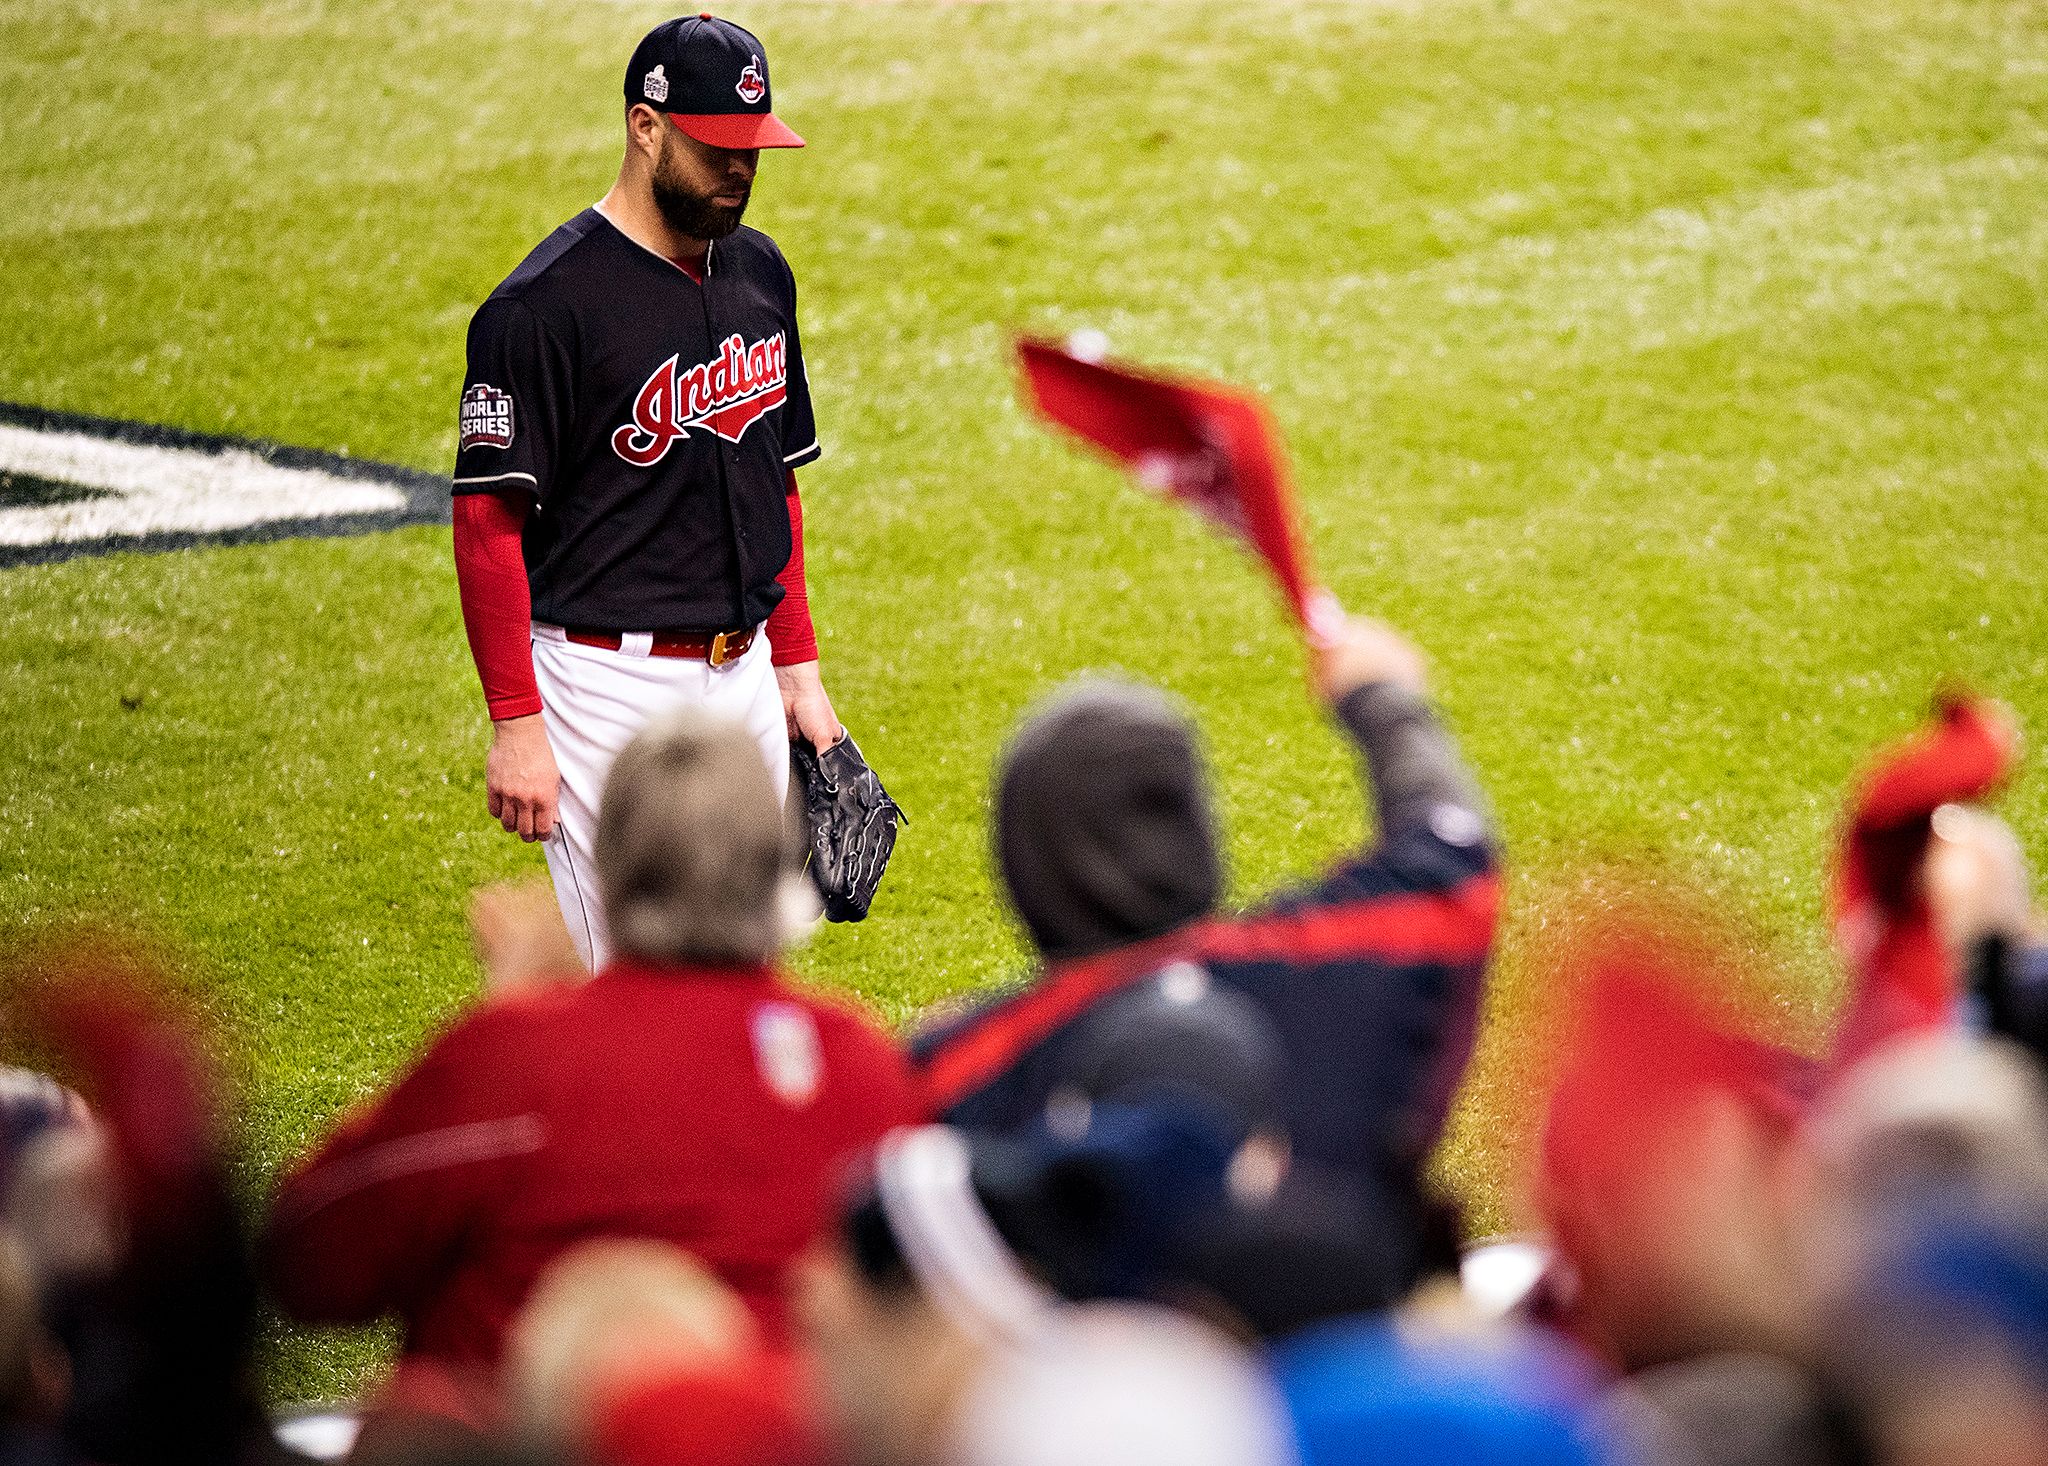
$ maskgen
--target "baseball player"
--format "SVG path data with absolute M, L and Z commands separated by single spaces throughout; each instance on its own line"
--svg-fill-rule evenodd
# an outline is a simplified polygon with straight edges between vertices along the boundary
M 706 12 L 659 25 L 638 44 L 625 76 L 626 155 L 609 193 L 550 235 L 493 291 L 471 321 L 455 474 L 454 546 L 465 624 L 494 728 L 485 774 L 489 811 L 508 830 L 544 846 L 564 920 L 585 963 L 600 966 L 609 946 L 590 871 L 598 794 L 610 760 L 653 713 L 687 703 L 740 720 L 757 739 L 782 794 L 794 736 L 826 749 L 844 735 L 820 679 L 804 580 L 801 513 L 794 470 L 820 453 L 799 338 L 793 271 L 769 237 L 741 226 L 761 149 L 804 146 L 772 110 L 766 50 L 750 32 Z

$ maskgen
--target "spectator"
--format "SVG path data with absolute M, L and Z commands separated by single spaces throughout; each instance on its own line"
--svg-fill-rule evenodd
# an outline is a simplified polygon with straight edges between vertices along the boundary
M 1002 1239 L 973 1186 L 971 1151 L 962 1133 L 931 1125 L 887 1136 L 877 1152 L 874 1167 L 847 1207 L 837 1230 L 815 1248 L 800 1270 L 796 1301 L 802 1339 L 814 1371 L 828 1435 L 842 1458 L 856 1466 L 925 1466 L 947 1460 L 964 1403 L 977 1380 L 1004 1352 L 1021 1346 L 1044 1328 L 1059 1299 L 1029 1275 Z
M 1612 1387 L 1599 1405 L 1602 1438 L 1625 1459 L 1657 1466 L 1863 1466 L 1871 1460 L 1861 1423 L 1809 1368 L 1767 1352 L 1729 1351 L 1651 1367 Z
M 2020 1213 L 1958 1205 L 1921 1213 L 1863 1259 L 1860 1275 L 1822 1314 L 1828 1366 L 1868 1421 L 1872 1459 L 1884 1466 L 2031 1466 L 2048 1459 L 2048 1227 L 2039 1199 Z
M 1114 1186 L 1116 1160 L 1047 1138 L 1049 1156 L 1011 1141 L 925 1126 L 891 1135 L 879 1149 L 872 1179 L 848 1208 L 839 1233 L 805 1265 L 800 1310 L 833 1440 L 856 1466 L 1033 1466 L 1042 1462 L 1174 1462 L 1186 1466 L 1281 1466 L 1290 1459 L 1278 1401 L 1242 1354 L 1195 1320 L 1150 1306 L 1072 1305 L 1039 1280 L 1047 1270 L 1073 1280 L 1131 1262 L 1130 1242 L 1154 1237 L 1158 1217 L 1133 1217 L 1123 1198 L 1106 1209 L 1134 1225 L 1088 1229 L 1023 1213 L 1047 1201 L 1050 1175 L 1086 1159 Z M 1194 1197 L 1220 1189 L 1229 1148 L 1167 1122 L 1111 1105 L 1098 1116 L 1124 1144 L 1123 1163 L 1142 1156 L 1145 1170 L 1188 1206 Z M 1011 1240 L 1028 1233 L 1044 1251 L 1020 1256 Z
M 1194 1228 L 1230 1201 L 1236 1137 L 1218 1125 L 1214 1108 L 1162 1100 L 1140 1107 L 1114 1100 L 1054 1117 L 1053 1123 L 1008 1136 L 970 1136 L 971 1179 L 1004 1242 L 1038 1279 L 1070 1301 L 1153 1298 L 1174 1293 L 1186 1270 L 1187 1246 Z
M 1273 1169 L 1276 1137 L 1254 1127 L 1258 1110 L 1245 1072 L 1229 1075 L 1222 1033 L 1211 1031 L 1208 1046 L 1187 1044 L 1189 1014 L 1173 1025 L 1105 1024 L 1133 1039 L 1150 1032 L 1158 1041 L 1149 1053 L 1115 1067 L 1153 1080 L 1177 1074 L 1173 1086 L 1146 1084 L 1114 1091 L 1115 1098 L 1052 1110 L 1044 1126 L 1006 1136 L 976 1135 L 970 1141 L 974 1190 L 1006 1244 L 1039 1280 L 1072 1302 L 1139 1298 L 1179 1307 L 1243 1339 L 1274 1339 L 1321 1320 L 1390 1307 L 1406 1295 L 1423 1271 L 1418 1250 L 1419 1205 L 1352 1178 L 1307 1168 Z M 1205 1050 L 1216 1066 L 1197 1080 L 1186 1063 Z M 1217 1099 L 1218 1091 L 1236 1091 L 1250 1109 L 1236 1112 Z
M 224 1120 L 222 1088 L 200 1025 L 171 998 L 149 963 L 107 945 L 59 948 L 11 965 L 6 1031 L 46 1053 L 75 1092 L 15 1074 L 7 1085 L 5 1125 L 11 1141 L 6 1195 L 7 1395 L 21 1460 L 89 1460 L 104 1466 L 207 1466 L 233 1459 L 261 1462 L 272 1449 L 251 1381 L 257 1295 L 230 1173 L 231 1137 Z M 23 1316 L 21 1304 L 32 1295 L 36 1316 Z
M 1948 960 L 1965 977 L 1972 1014 L 1983 1027 L 2027 1047 L 2037 1062 L 2048 1062 L 2048 922 L 2034 906 L 2027 862 L 2015 833 L 1998 817 L 1976 807 L 1951 804 L 1938 807 L 1930 818 L 1931 838 L 1923 869 L 1922 886 L 1934 927 Z
M 1294 1164 L 1284 1115 L 1285 1054 L 1270 1021 L 1245 993 L 1216 986 L 1202 967 L 1183 961 L 1107 997 L 1068 1056 L 1072 1069 L 1055 1087 L 1033 1160 L 1036 1195 L 1005 1229 L 1014 1244 L 1069 1297 L 1141 1296 L 1177 1304 L 1245 1337 L 1274 1338 L 1315 1321 L 1391 1306 L 1421 1278 L 1435 1215 L 1416 1188 L 1397 1177 L 1373 1179 Z M 1204 1177 L 1200 1135 L 1206 1128 L 1227 1166 Z M 1177 1132 L 1186 1137 L 1178 1147 L 1160 1143 Z M 1105 1269 L 1120 1254 L 1133 1260 Z
M 1821 1298 L 1837 1296 L 1891 1244 L 1894 1230 L 1916 1224 L 1929 1212 L 1980 1214 L 2048 1213 L 2048 1085 L 2038 1068 L 2010 1043 L 1939 1031 L 1896 1040 L 1849 1069 L 1825 1094 L 1805 1128 L 1809 1188 L 1801 1210 L 1802 1274 Z
M 507 1327 L 544 1269 L 574 1243 L 605 1236 L 658 1238 L 691 1252 L 750 1306 L 771 1343 L 782 1335 L 784 1275 L 824 1222 L 828 1182 L 843 1159 L 914 1115 L 910 1081 L 892 1044 L 863 1019 L 791 985 L 772 967 L 785 935 L 794 846 L 755 746 L 738 729 L 680 714 L 657 721 L 620 756 L 607 782 L 597 838 L 597 874 L 616 958 L 586 983 L 556 983 L 489 998 L 443 1033 L 389 1092 L 346 1120 L 279 1188 L 266 1243 L 267 1273 L 285 1310 L 306 1321 L 355 1321 L 396 1314 L 412 1379 L 485 1382 L 498 1363 Z
M 1295 1456 L 1284 1407 L 1269 1380 L 1251 1357 L 1208 1328 L 1168 1310 L 1125 1304 L 1093 1304 L 1069 1310 L 1025 1346 L 999 1357 L 962 1401 L 951 1466 L 1072 1466 L 1076 1463 L 1113 1463 L 1117 1466 L 1293 1466 Z
M 930 1104 L 954 1124 L 1011 1130 L 1037 1119 L 1114 995 L 1178 962 L 1198 963 L 1219 986 L 1248 996 L 1272 1023 L 1287 1063 L 1282 1126 L 1295 1155 L 1319 1166 L 1375 1176 L 1410 1173 L 1434 1141 L 1470 1051 L 1484 969 L 1494 936 L 1499 887 L 1485 816 L 1451 742 L 1424 701 L 1421 655 L 1389 629 L 1352 620 L 1316 659 L 1316 687 L 1365 758 L 1377 800 L 1378 842 L 1317 882 L 1238 919 L 1215 916 L 1221 879 L 1210 807 L 1189 725 L 1160 695 L 1142 687 L 1100 683 L 1069 692 L 1029 722 L 1012 743 L 998 777 L 995 846 L 1012 904 L 1047 965 L 1033 986 L 925 1033 L 914 1045 Z
M 1354 1177 L 1296 1167 L 1270 1196 L 1238 1196 L 1190 1223 L 1175 1274 L 1158 1293 L 1245 1337 L 1275 1343 L 1319 1324 L 1377 1313 L 1401 1305 L 1434 1270 L 1455 1265 L 1455 1221 L 1410 1188 L 1364 1183 Z
M 1413 1319 L 1386 1316 L 1338 1321 L 1296 1336 L 1274 1350 L 1274 1370 L 1290 1410 L 1303 1466 L 1344 1466 L 1369 1461 L 1378 1466 L 1433 1466 L 1444 1461 L 1471 1466 L 1591 1466 L 1612 1458 L 1594 1419 L 1598 1380 L 1571 1352 L 1555 1341 L 1503 1325 L 1482 1334 L 1438 1329 Z
M 536 1285 L 510 1339 L 505 1376 L 508 1412 L 526 1439 L 577 1460 L 620 1466 L 812 1466 L 823 1459 L 823 1446 L 804 1412 L 804 1399 L 791 1358 L 763 1350 L 745 1304 L 686 1255 L 661 1243 L 610 1239 L 582 1244 L 561 1258 Z
M 1662 902 L 1639 910 L 1619 902 L 1579 951 L 1578 1009 L 1565 1037 L 1545 1120 L 1537 1201 L 1570 1279 L 1565 1320 L 1579 1342 L 1619 1369 L 1633 1370 L 1729 1349 L 1796 1349 L 1803 1332 L 1802 1298 L 1783 1200 L 1808 1073 L 1796 1056 L 1735 1025 L 1700 994 L 1706 980 L 1733 976 L 1735 960 L 1684 938 L 1693 913 Z
M 1893 1037 L 1951 1023 L 1966 975 L 1952 943 L 1974 924 L 1949 886 L 1950 860 L 1944 855 L 1929 872 L 1929 853 L 1939 854 L 1934 815 L 1945 806 L 1986 796 L 2005 780 L 2017 760 L 2018 730 L 2009 712 L 1994 702 L 1951 694 L 1943 698 L 1930 725 L 1878 755 L 1857 783 L 1834 874 L 1832 904 L 1837 941 L 1851 970 L 1852 983 L 1836 1043 L 1837 1063 L 1849 1063 Z M 1940 922 L 1930 903 L 1930 890 L 1951 908 Z M 1962 881 L 1962 885 L 1989 893 L 1990 881 Z M 2000 902 L 1987 899 L 1985 909 L 1996 910 Z
M 1269 1193 L 1286 1173 L 1291 1151 L 1284 1118 L 1285 1058 L 1278 1035 L 1259 1007 L 1239 991 L 1218 987 L 1201 965 L 1181 961 L 1112 994 L 1100 1004 L 1086 1034 L 1073 1045 L 1065 1072 L 1055 1077 L 1046 1112 L 1054 1131 L 1086 1128 L 1089 1109 L 1102 1103 L 1198 1110 L 1232 1146 L 1233 1180 L 1252 1192 Z
M 587 1455 L 589 1428 L 606 1394 L 633 1389 L 640 1380 L 726 1363 L 758 1348 L 758 1329 L 742 1300 L 683 1253 L 667 1244 L 640 1239 L 606 1238 L 580 1244 L 561 1255 L 537 1281 L 509 1335 L 501 1381 L 510 1424 L 533 1441 Z

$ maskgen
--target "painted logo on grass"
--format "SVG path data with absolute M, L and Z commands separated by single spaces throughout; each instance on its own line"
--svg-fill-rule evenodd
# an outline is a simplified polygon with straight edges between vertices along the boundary
M 193 433 L 162 426 L 64 413 L 0 402 L 0 566 L 44 562 L 119 550 L 157 551 L 206 544 L 362 533 L 409 524 L 449 520 L 449 486 L 439 475 L 330 453 Z M 502 432 L 510 433 L 509 411 L 502 419 Z

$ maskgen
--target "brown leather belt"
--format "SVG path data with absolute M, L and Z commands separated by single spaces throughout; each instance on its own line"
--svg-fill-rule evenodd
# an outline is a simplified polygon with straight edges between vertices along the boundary
M 708 661 L 711 666 L 720 667 L 737 660 L 749 650 L 757 633 L 756 627 L 733 631 L 705 632 L 653 632 L 649 655 L 654 656 Z M 623 646 L 625 637 L 620 633 L 565 630 L 563 634 L 567 641 L 582 645 L 617 650 Z

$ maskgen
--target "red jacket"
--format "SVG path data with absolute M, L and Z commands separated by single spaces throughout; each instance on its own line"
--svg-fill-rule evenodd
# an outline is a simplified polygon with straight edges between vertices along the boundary
M 279 1189 L 267 1239 L 266 1271 L 284 1309 L 307 1322 L 354 1322 L 394 1312 L 405 1324 L 407 1352 L 461 1365 L 495 1365 L 505 1330 L 538 1275 L 565 1248 L 591 1237 L 625 1235 L 668 1240 L 694 1253 L 749 1302 L 771 1340 L 783 1337 L 785 1270 L 823 1224 L 842 1165 L 892 1127 L 918 1118 L 906 1066 L 891 1040 L 851 1011 L 800 992 L 768 969 L 661 969 L 618 960 L 584 984 L 479 1006 L 438 1039 L 393 1091 L 348 1119 Z

